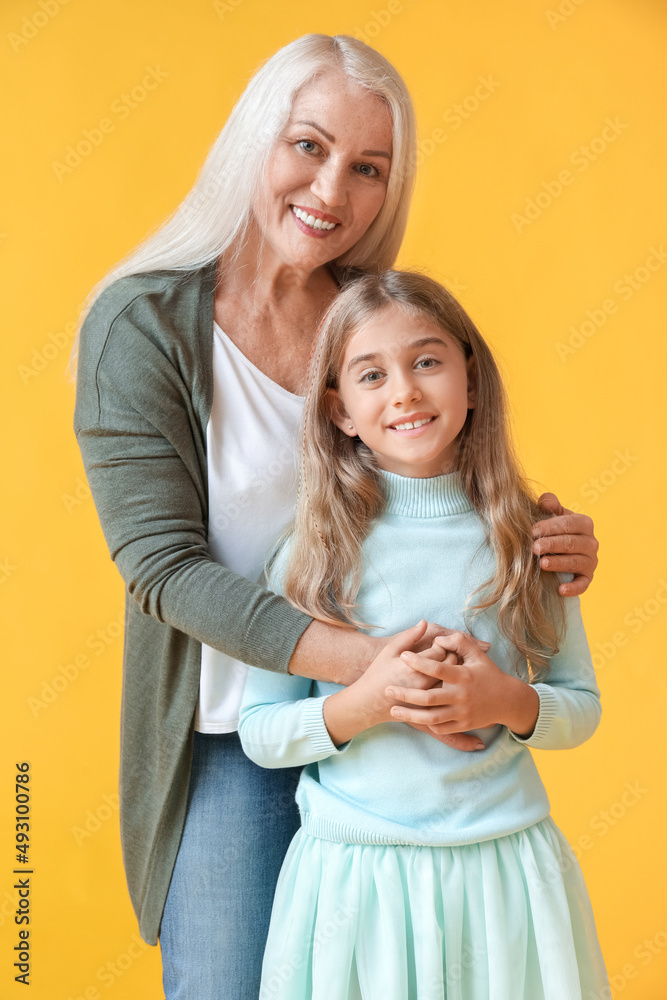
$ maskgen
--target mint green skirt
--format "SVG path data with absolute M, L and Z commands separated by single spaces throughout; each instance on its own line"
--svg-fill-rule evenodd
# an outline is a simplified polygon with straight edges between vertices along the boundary
M 278 879 L 263 966 L 260 1000 L 591 1000 L 604 1000 L 609 986 L 587 889 L 576 856 L 551 816 L 519 832 L 483 842 L 454 847 L 348 844 L 322 840 L 299 830 L 290 845 Z

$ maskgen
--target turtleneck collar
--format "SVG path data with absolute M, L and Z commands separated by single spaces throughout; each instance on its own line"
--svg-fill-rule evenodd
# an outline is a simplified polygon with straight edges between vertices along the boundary
M 463 488 L 460 473 L 456 472 L 428 478 L 410 478 L 382 470 L 379 470 L 384 481 L 387 500 L 386 513 L 419 518 L 432 518 L 464 513 L 472 510 L 473 506 Z

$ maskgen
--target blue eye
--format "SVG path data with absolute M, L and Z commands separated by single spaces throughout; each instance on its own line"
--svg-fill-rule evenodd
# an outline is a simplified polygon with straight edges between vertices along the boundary
M 382 373 L 376 371 L 372 371 L 366 373 L 361 377 L 360 382 L 364 382 L 371 383 L 378 380 L 370 377 L 372 376 L 378 376 L 378 378 L 382 378 Z
M 314 152 L 317 147 L 317 145 L 314 141 L 310 140 L 300 140 L 297 145 L 305 152 L 309 153 Z
M 370 164 L 361 164 L 358 171 L 364 175 L 362 176 L 375 177 L 379 176 L 379 172 L 377 168 Z

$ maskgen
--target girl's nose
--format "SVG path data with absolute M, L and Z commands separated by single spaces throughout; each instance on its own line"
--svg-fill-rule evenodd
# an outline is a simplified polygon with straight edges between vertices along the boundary
M 311 185 L 311 191 L 322 203 L 331 208 L 341 207 L 347 203 L 347 186 L 346 171 L 343 165 L 338 165 L 332 156 L 319 167 Z
M 422 393 L 414 379 L 407 375 L 400 375 L 395 378 L 392 388 L 392 392 L 394 405 L 404 405 L 407 403 L 417 401 L 422 398 Z

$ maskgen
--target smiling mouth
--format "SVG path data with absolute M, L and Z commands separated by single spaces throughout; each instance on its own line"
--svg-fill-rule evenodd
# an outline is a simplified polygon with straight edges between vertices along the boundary
M 301 223 L 310 229 L 317 232 L 330 231 L 337 227 L 337 223 L 324 219 L 296 206 L 292 205 L 290 207 L 293 214 Z
M 393 424 L 389 426 L 390 430 L 401 432 L 416 430 L 433 422 L 437 418 L 434 416 L 426 418 L 422 418 L 412 422 L 408 421 Z

